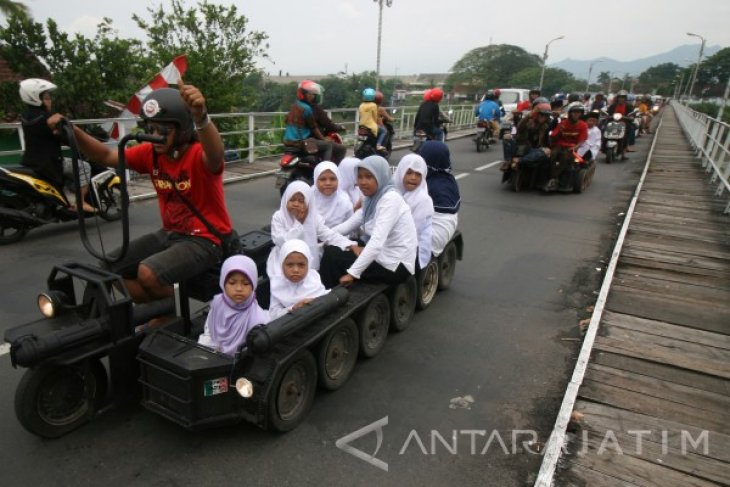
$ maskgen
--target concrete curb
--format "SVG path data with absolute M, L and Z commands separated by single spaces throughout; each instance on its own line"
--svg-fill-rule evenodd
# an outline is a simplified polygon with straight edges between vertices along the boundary
M 275 174 L 279 169 L 272 169 L 250 174 L 231 176 L 224 178 L 223 183 L 226 184 L 243 181 L 257 179 Z M 130 202 L 139 201 L 156 198 L 157 194 L 153 191 L 129 197 Z M 465 133 L 461 130 L 459 133 L 451 134 L 449 136 L 449 140 L 464 138 L 474 134 L 471 132 Z M 399 150 L 407 148 L 411 146 L 413 142 L 405 144 L 406 143 L 393 146 L 393 150 Z

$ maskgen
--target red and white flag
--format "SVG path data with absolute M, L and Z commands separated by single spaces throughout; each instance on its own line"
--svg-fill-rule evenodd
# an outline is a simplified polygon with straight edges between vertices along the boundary
M 131 97 L 126 106 L 122 111 L 119 118 L 133 118 L 139 115 L 142 101 L 151 91 L 169 86 L 169 84 L 176 84 L 183 76 L 187 68 L 187 62 L 186 55 L 178 56 L 155 76 L 151 81 L 139 90 Z M 119 123 L 114 123 L 110 132 L 110 137 L 114 139 L 118 139 L 120 134 Z M 135 122 L 130 121 L 128 122 L 121 122 L 125 127 L 125 133 L 135 126 Z

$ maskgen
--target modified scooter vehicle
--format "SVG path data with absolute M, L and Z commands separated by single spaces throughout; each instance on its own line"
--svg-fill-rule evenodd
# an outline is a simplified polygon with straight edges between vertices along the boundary
M 38 175 L 32 169 L 22 166 L 0 166 L 0 245 L 10 244 L 22 240 L 29 230 L 47 224 L 77 220 L 81 214 L 85 217 L 91 216 L 82 210 L 83 200 L 77 195 L 76 208 L 72 209 L 69 199 L 64 191 Z M 113 170 L 102 168 L 96 164 L 91 164 L 92 173 L 90 183 L 90 190 L 86 199 L 98 212 L 98 216 L 107 221 L 115 221 L 121 218 L 121 179 Z
M 503 174 L 502 183 L 507 183 L 509 188 L 516 192 L 544 187 L 549 178 L 549 169 L 548 165 L 549 159 L 545 158 L 542 162 L 536 164 L 528 163 L 521 163 L 515 168 L 510 167 Z M 569 159 L 568 169 L 560 177 L 560 187 L 564 188 L 562 192 L 569 192 L 582 193 L 591 185 L 595 170 L 595 160 L 586 161 L 574 151 L 563 151 L 561 156 Z

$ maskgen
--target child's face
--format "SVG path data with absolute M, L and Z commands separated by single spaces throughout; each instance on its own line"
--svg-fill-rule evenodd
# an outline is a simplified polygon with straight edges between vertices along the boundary
M 241 272 L 237 271 L 230 272 L 225 280 L 224 289 L 226 295 L 236 304 L 242 304 L 250 297 L 253 292 L 253 285 L 247 276 Z
M 595 127 L 597 123 L 597 121 L 596 119 L 591 117 L 591 118 L 586 119 L 586 123 L 587 123 L 589 129 Z
M 373 195 L 377 192 L 378 186 L 377 180 L 373 174 L 366 169 L 362 168 L 358 168 L 357 183 L 360 189 L 364 196 L 369 197 Z
M 337 190 L 338 186 L 338 181 L 336 177 L 332 171 L 328 170 L 322 172 L 319 176 L 317 180 L 317 188 L 319 192 L 326 196 L 330 196 Z
M 297 192 L 291 197 L 287 203 L 287 209 L 290 213 L 294 214 L 298 214 L 307 209 L 306 201 L 302 193 Z
M 308 260 L 304 255 L 298 252 L 291 252 L 284 260 L 282 266 L 282 270 L 285 277 L 291 282 L 298 283 L 304 279 L 308 272 Z
M 422 174 L 418 172 L 411 169 L 408 169 L 403 179 L 403 184 L 407 192 L 408 191 L 412 191 L 418 188 L 422 181 Z

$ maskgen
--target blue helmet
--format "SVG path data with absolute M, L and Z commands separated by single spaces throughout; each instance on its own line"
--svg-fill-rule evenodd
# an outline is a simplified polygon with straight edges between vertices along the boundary
M 363 101 L 371 102 L 375 100 L 376 94 L 376 90 L 372 88 L 365 88 L 362 93 L 362 97 Z

